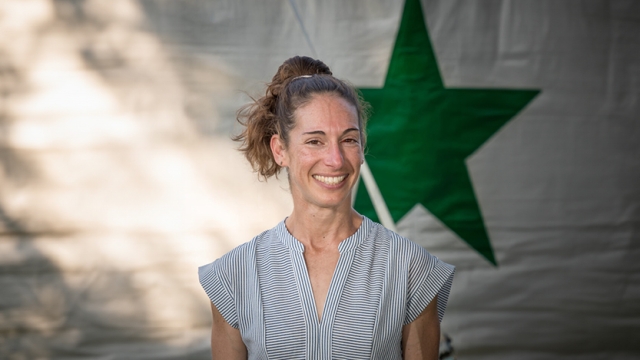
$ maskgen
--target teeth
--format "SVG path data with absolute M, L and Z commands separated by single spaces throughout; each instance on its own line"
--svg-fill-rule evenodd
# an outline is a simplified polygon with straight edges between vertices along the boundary
M 316 175 L 314 175 L 314 178 L 328 185 L 334 185 L 339 183 L 345 179 L 346 175 L 335 177 L 328 177 Z

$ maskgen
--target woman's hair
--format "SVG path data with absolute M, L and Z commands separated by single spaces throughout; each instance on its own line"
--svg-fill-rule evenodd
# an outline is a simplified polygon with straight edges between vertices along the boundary
M 285 61 L 278 69 L 271 82 L 267 86 L 265 95 L 240 109 L 237 116 L 238 123 L 246 126 L 240 135 L 233 137 L 233 140 L 242 142 L 239 149 L 244 155 L 258 174 L 266 179 L 278 173 L 281 167 L 275 161 L 270 146 L 271 137 L 277 133 L 287 146 L 289 141 L 288 137 L 290 130 L 295 126 L 294 111 L 310 101 L 315 94 L 335 94 L 353 105 L 357 111 L 362 147 L 366 142 L 365 128 L 369 107 L 352 85 L 333 77 L 330 68 L 319 60 L 304 56 L 296 56 Z

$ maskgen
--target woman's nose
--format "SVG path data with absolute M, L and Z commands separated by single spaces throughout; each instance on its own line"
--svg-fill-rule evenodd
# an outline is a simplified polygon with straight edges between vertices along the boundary
M 342 167 L 344 160 L 343 152 L 339 144 L 335 143 L 329 145 L 327 151 L 325 158 L 325 163 L 329 166 L 336 168 Z

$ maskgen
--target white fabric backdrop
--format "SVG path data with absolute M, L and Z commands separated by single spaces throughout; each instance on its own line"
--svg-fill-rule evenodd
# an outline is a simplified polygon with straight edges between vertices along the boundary
M 383 83 L 403 3 L 389 0 L 315 1 L 140 1 L 4 0 L 0 8 L 0 358 L 208 359 L 209 308 L 197 282 L 196 269 L 282 219 L 292 209 L 284 180 L 259 183 L 230 141 L 236 109 L 259 92 L 285 58 L 298 54 L 317 56 L 329 64 L 337 75 L 359 86 L 376 87 Z M 499 266 L 492 267 L 419 206 L 398 223 L 399 231 L 458 268 L 443 329 L 451 335 L 458 359 L 628 359 L 640 357 L 640 346 L 633 338 L 640 330 L 640 186 L 640 134 L 638 102 L 640 87 L 640 7 L 634 1 L 423 1 L 423 9 L 444 82 L 449 87 L 530 88 L 542 90 L 532 103 L 467 161 Z

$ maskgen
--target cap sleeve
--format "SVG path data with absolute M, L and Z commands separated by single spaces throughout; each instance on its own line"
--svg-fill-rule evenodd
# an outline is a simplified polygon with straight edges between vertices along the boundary
M 222 268 L 222 262 L 220 259 L 212 263 L 199 267 L 198 272 L 200 284 L 210 299 L 227 323 L 234 328 L 238 329 L 238 318 L 230 281 L 228 277 Z
M 439 320 L 442 321 L 445 311 L 454 275 L 455 267 L 440 260 L 436 257 L 430 254 L 425 249 L 419 248 L 423 251 L 414 259 L 410 265 L 408 277 L 407 302 L 405 320 L 404 325 L 408 324 L 415 320 L 423 311 L 437 294 L 437 308 Z

